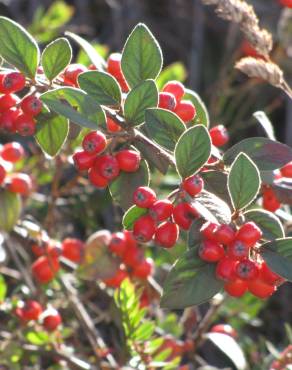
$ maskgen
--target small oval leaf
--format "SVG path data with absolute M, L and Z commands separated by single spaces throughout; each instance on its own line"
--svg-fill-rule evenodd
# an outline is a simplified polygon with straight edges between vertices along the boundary
M 0 205 L 1 203 L 0 212 L 0 230 L 8 232 L 11 231 L 18 220 L 21 212 L 21 200 L 19 194 L 13 193 L 9 191 L 0 188 Z
M 134 205 L 125 212 L 122 222 L 125 229 L 130 230 L 133 228 L 133 225 L 136 220 L 148 212 L 148 209 L 137 207 L 139 206 Z

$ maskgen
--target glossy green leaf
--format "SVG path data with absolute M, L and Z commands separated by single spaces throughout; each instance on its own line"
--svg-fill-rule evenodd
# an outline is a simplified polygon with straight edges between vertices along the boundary
M 152 165 L 159 170 L 162 174 L 166 174 L 169 167 L 169 161 L 163 157 L 161 155 L 159 151 L 157 149 L 156 152 L 151 144 L 152 143 L 145 142 L 141 142 L 135 141 L 135 146 L 141 153 L 144 159 L 146 159 L 148 163 Z
M 201 124 L 207 127 L 209 127 L 209 123 L 210 123 L 208 111 L 204 103 L 200 97 L 197 93 L 189 89 L 186 89 L 185 92 L 183 99 L 192 101 L 196 109 L 196 114 L 195 118 L 187 125 Z
M 198 248 L 203 239 L 202 234 L 200 231 L 201 228 L 205 221 L 204 219 L 200 218 L 198 219 L 196 219 L 192 224 L 188 232 L 188 237 L 187 242 L 188 248 Z
M 145 125 L 143 128 L 148 137 L 149 137 L 165 148 L 173 151 L 178 140 L 185 130 L 185 125 L 177 115 L 167 110 L 159 108 L 152 108 L 146 110 L 145 115 Z
M 292 179 L 284 178 L 283 177 L 280 181 L 276 181 L 271 184 L 274 191 L 279 202 L 292 206 Z
M 133 225 L 135 221 L 143 215 L 147 213 L 148 211 L 147 209 L 138 207 L 134 205 L 125 212 L 122 222 L 125 229 L 130 230 L 133 228 Z
M 215 170 L 211 170 L 209 171 L 205 171 L 200 173 L 200 176 L 203 178 L 204 182 L 204 187 L 207 191 L 212 193 L 214 194 L 223 200 L 229 205 L 231 205 L 231 200 L 229 195 L 227 191 L 227 173 L 220 171 Z
M 259 191 L 261 182 L 259 172 L 256 166 L 250 158 L 244 153 L 240 153 L 236 158 L 232 164 L 228 178 L 228 189 L 234 209 L 239 210 L 246 208 L 256 197 Z
M 80 88 L 93 98 L 101 105 L 114 106 L 119 106 L 121 102 L 121 90 L 119 85 L 115 78 L 114 78 L 109 74 L 105 72 L 97 71 L 89 71 L 81 74 L 78 79 L 79 84 Z
M 10 64 L 14 66 L 26 76 L 32 78 L 34 77 L 39 63 L 40 54 L 38 46 L 36 42 L 33 38 L 22 26 L 15 22 L 5 17 L 1 16 L 0 19 L 0 55 Z
M 127 123 L 133 126 L 139 125 L 145 121 L 145 110 L 148 108 L 156 107 L 158 103 L 158 91 L 155 82 L 152 80 L 146 80 L 131 90 L 126 99 L 124 105 L 124 113 Z
M 211 142 L 209 133 L 205 126 L 201 125 L 197 125 L 186 130 L 179 139 L 175 148 L 175 154 L 176 164 L 178 172 L 183 179 L 197 172 L 208 160 L 210 156 L 211 150 Z
M 0 187 L 0 205 L 1 203 L 0 212 L 0 230 L 8 232 L 12 230 L 19 218 L 21 211 L 21 200 L 19 194 L 13 193 Z
M 81 90 L 70 87 L 62 87 L 57 89 L 49 91 L 41 95 L 41 100 L 47 105 L 49 109 L 67 118 L 73 122 L 81 126 L 93 129 L 97 129 L 98 125 L 105 125 L 105 115 L 99 104 L 91 97 Z
M 72 50 L 70 45 L 67 39 L 63 38 L 60 38 L 55 40 L 48 45 L 47 45 L 42 54 L 41 61 L 46 77 L 51 81 L 59 75 L 66 67 L 70 63 L 72 56 Z
M 160 47 L 158 43 L 148 28 L 145 24 L 140 23 L 133 29 L 126 42 L 122 54 L 121 66 L 124 75 L 129 85 L 133 87 L 147 79 L 155 79 L 161 70 L 162 66 L 162 55 Z

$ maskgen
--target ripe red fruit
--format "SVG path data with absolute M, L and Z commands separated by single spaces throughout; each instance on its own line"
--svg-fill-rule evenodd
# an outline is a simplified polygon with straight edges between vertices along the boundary
M 131 236 L 131 238 L 135 243 L 134 245 L 132 241 L 130 244 L 127 242 L 127 247 L 124 254 L 122 258 L 125 265 L 126 265 L 133 268 L 138 265 L 143 257 L 143 255 L 137 246 L 136 240 Z M 128 238 L 126 234 L 126 240 L 128 241 Z
M 174 111 L 182 120 L 185 124 L 186 123 L 190 121 L 193 120 L 196 115 L 196 109 L 194 105 L 191 101 L 187 100 L 181 100 L 177 105 Z
M 24 97 L 21 102 L 20 105 L 21 108 L 24 113 L 31 116 L 36 116 L 41 112 L 42 108 L 42 102 L 39 98 L 34 95 L 29 95 L 25 97 Z
M 154 264 L 153 263 L 152 259 L 148 258 L 146 259 L 144 259 L 135 266 L 132 272 L 133 276 L 141 279 L 145 279 L 152 274 Z
M 64 74 L 64 82 L 68 84 L 69 85 L 78 86 L 78 76 L 82 73 L 88 70 L 87 69 L 85 66 L 84 66 L 80 64 L 71 64 L 65 69 Z
M 149 187 L 143 186 L 141 186 L 137 188 L 133 194 L 133 201 L 138 207 L 145 208 L 149 208 L 153 205 L 156 200 L 156 195 L 154 191 Z
M 85 151 L 91 154 L 99 154 L 105 149 L 107 142 L 105 135 L 102 132 L 98 131 L 92 131 L 85 135 L 85 136 L 82 142 L 82 146 L 84 150 Z
M 109 250 L 113 253 L 114 253 L 120 257 L 122 257 L 124 254 L 127 248 L 127 241 L 125 236 L 123 232 L 116 232 L 111 235 L 111 239 L 109 245 Z
M 33 136 L 36 130 L 36 122 L 32 116 L 25 114 L 19 114 L 15 121 L 15 127 L 18 133 L 22 136 Z
M 5 131 L 7 131 L 11 133 L 15 133 L 16 131 L 15 120 L 16 122 L 17 117 L 21 114 L 21 110 L 17 108 L 11 108 L 6 111 L 1 114 L 3 115 L 0 115 L 0 128 Z
M 198 194 L 203 190 L 204 186 L 204 181 L 201 176 L 197 175 L 193 175 L 183 180 L 182 184 L 182 188 L 191 196 L 193 197 Z
M 220 225 L 213 223 L 209 221 L 205 223 L 204 223 L 201 228 L 200 231 L 205 238 L 213 241 L 217 241 L 217 238 L 215 237 L 215 233 Z
M 123 76 L 121 68 L 121 59 L 122 55 L 119 53 L 113 53 L 109 55 L 107 62 L 107 72 L 119 79 Z
M 14 173 L 9 176 L 9 180 L 7 186 L 8 190 L 14 193 L 16 193 L 27 196 L 32 190 L 32 182 L 30 176 L 26 174 L 22 173 Z
M 214 234 L 215 238 L 218 242 L 227 245 L 234 241 L 235 235 L 235 231 L 233 227 L 229 225 L 223 224 L 221 225 L 219 225 Z
M 263 208 L 271 212 L 274 212 L 281 207 L 281 203 L 279 202 L 275 193 L 273 189 L 271 188 L 265 188 L 263 192 Z
M 244 259 L 244 260 L 238 262 L 235 269 L 236 273 L 236 275 L 239 279 L 246 280 L 252 280 L 256 278 L 259 274 L 259 267 L 255 262 L 248 259 Z
M 179 234 L 179 229 L 178 225 L 172 222 L 168 221 L 165 222 L 159 225 L 155 232 L 155 242 L 161 246 L 165 248 L 172 248 L 175 244 L 177 241 Z
M 272 285 L 279 285 L 285 281 L 282 277 L 277 274 L 270 269 L 265 262 L 262 262 L 262 263 L 260 267 L 260 278 L 266 283 Z
M 158 107 L 172 111 L 176 108 L 177 103 L 174 95 L 168 92 L 160 92 L 159 95 L 159 100 Z
M 133 234 L 136 240 L 140 242 L 146 242 L 152 239 L 153 236 L 155 232 L 155 223 L 153 219 L 149 215 L 145 215 L 136 220 L 133 227 Z
M 111 118 L 110 117 L 106 117 L 106 119 L 107 131 L 111 133 L 121 131 L 122 128 Z
M 91 183 L 96 187 L 101 189 L 107 187 L 108 185 L 108 180 L 101 176 L 98 172 L 95 167 L 93 167 L 89 169 L 88 173 L 88 177 Z
M 239 240 L 235 240 L 229 245 L 227 255 L 228 253 L 228 256 L 237 260 L 242 260 L 248 257 L 249 251 L 249 247 L 243 242 Z
M 281 174 L 283 177 L 292 178 L 292 161 L 291 161 L 281 168 Z
M 248 288 L 247 283 L 246 281 L 240 279 L 237 279 L 226 282 L 224 285 L 224 290 L 231 296 L 235 297 L 239 297 L 243 296 L 246 292 Z
M 61 315 L 57 312 L 53 313 L 51 313 L 43 318 L 43 325 L 46 330 L 50 332 L 52 332 L 54 331 L 61 325 L 62 321 Z
M 6 171 L 3 165 L 0 164 L 0 185 L 2 184 L 6 176 Z
M 87 152 L 83 151 L 78 151 L 73 154 L 72 158 L 74 162 L 74 164 L 78 171 L 88 170 L 90 168 L 94 165 L 96 159 L 96 155 L 95 154 L 91 154 Z
M 113 277 L 105 279 L 104 278 L 104 282 L 107 286 L 115 288 L 118 288 L 121 284 L 124 279 L 127 278 L 128 275 L 127 275 L 126 271 L 122 270 L 123 269 L 118 269 L 116 273 Z
M 218 325 L 214 325 L 211 329 L 210 332 L 215 333 L 220 333 L 228 335 L 234 338 L 238 337 L 237 336 L 237 333 L 235 329 L 230 325 L 226 324 L 216 324 Z
M 219 125 L 210 129 L 209 132 L 211 139 L 213 145 L 219 147 L 220 147 L 226 144 L 229 140 L 229 135 L 227 130 L 223 125 Z
M 20 100 L 17 95 L 11 94 L 6 94 L 0 97 L 0 113 L 2 113 L 15 106 L 19 101 Z
M 174 220 L 182 229 L 187 230 L 189 229 L 194 219 L 198 217 L 198 213 L 195 208 L 191 206 L 192 205 L 186 202 L 182 202 L 175 206 L 173 210 L 173 214 Z
M 84 244 L 81 240 L 74 238 L 67 238 L 63 240 L 62 245 L 62 255 L 66 258 L 77 264 L 81 263 L 84 251 Z
M 225 253 L 224 247 L 220 244 L 216 242 L 210 240 L 206 240 L 201 243 L 201 244 L 198 251 L 199 257 L 203 260 L 207 262 L 216 262 L 220 260 L 224 257 Z
M 276 291 L 276 287 L 269 284 L 268 284 L 259 278 L 256 278 L 249 281 L 248 282 L 248 288 L 249 292 L 253 294 L 255 296 L 262 299 L 268 298 L 270 296 Z
M 21 312 L 22 312 L 21 318 L 25 321 L 38 320 L 39 317 L 43 311 L 42 306 L 37 301 L 33 300 L 30 300 L 25 303 L 24 307 L 21 308 Z
M 153 203 L 149 209 L 149 213 L 153 219 L 157 222 L 160 222 L 165 220 L 169 218 L 172 214 L 174 206 L 173 205 L 171 201 L 167 199 L 162 199 L 164 200 L 158 200 Z
M 25 78 L 23 74 L 19 72 L 8 72 L 10 73 L 5 73 L 0 80 L 0 92 L 4 94 L 8 94 L 16 92 L 22 90 L 25 86 Z
M 245 243 L 248 247 L 252 246 L 257 242 L 259 241 L 262 236 L 262 232 L 258 226 L 253 222 L 248 222 L 244 224 L 243 224 L 237 232 L 236 236 L 236 240 L 239 240 Z
M 55 276 L 59 269 L 59 263 L 57 258 L 49 256 L 40 256 L 32 265 L 32 273 L 34 277 L 39 283 L 44 284 L 45 284 L 51 281 Z
M 225 281 L 228 281 L 233 280 L 237 277 L 235 272 L 238 261 L 235 260 L 227 256 L 221 259 L 218 263 L 216 267 L 216 277 Z
M 14 142 L 10 142 L 5 144 L 4 144 L 0 152 L 1 157 L 5 160 L 9 162 L 14 163 L 20 160 L 24 157 L 24 150 L 20 143 Z
M 141 158 L 140 153 L 137 152 L 133 150 L 120 150 L 115 156 L 118 162 L 120 169 L 121 170 L 127 172 L 136 172 L 138 169 L 140 165 Z
M 282 6 L 290 8 L 292 8 L 292 0 L 279 0 L 279 2 Z
M 174 95 L 177 102 L 180 102 L 185 93 L 185 89 L 183 84 L 181 82 L 177 81 L 168 81 L 164 86 L 162 90 L 163 92 L 167 92 L 172 94 Z
M 96 170 L 100 175 L 108 180 L 112 180 L 118 176 L 120 171 L 119 165 L 117 159 L 111 155 L 107 154 L 106 154 L 96 158 L 94 165 L 94 166 Z

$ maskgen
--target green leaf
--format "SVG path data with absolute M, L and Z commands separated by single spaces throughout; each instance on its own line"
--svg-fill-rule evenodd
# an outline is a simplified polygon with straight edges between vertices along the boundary
M 247 221 L 252 221 L 256 223 L 260 228 L 263 234 L 263 238 L 267 240 L 272 240 L 285 237 L 284 229 L 280 221 L 277 216 L 270 212 L 260 209 L 251 209 L 253 210 L 245 211 L 244 215 Z
M 115 78 L 114 78 L 109 74 L 104 72 L 96 71 L 89 71 L 81 74 L 78 78 L 80 88 L 84 90 L 89 95 L 93 98 L 97 100 L 98 103 L 102 105 L 113 106 L 119 106 L 121 103 L 121 90 L 119 85 Z
M 127 40 L 122 53 L 121 65 L 123 73 L 129 85 L 133 87 L 147 79 L 154 79 L 158 76 L 162 66 L 162 55 L 160 47 L 158 43 L 146 25 L 139 23 L 132 31 Z
M 197 219 L 192 223 L 192 224 L 189 230 L 188 235 L 187 244 L 189 249 L 193 248 L 197 248 L 203 240 L 201 231 L 200 230 L 205 221 L 201 218 Z
M 67 39 L 63 38 L 59 38 L 47 45 L 42 54 L 41 61 L 46 77 L 51 81 L 59 75 L 66 67 L 70 63 L 72 56 L 72 50 L 70 45 Z
M 186 307 L 201 304 L 207 301 L 220 291 L 223 286 L 223 282 L 215 278 L 215 264 L 205 263 L 196 255 L 194 248 L 182 255 L 172 268 L 165 280 L 163 288 L 163 294 L 160 307 L 172 309 L 182 309 Z
M 19 194 L 13 193 L 0 187 L 0 205 L 1 203 L 0 212 L 0 230 L 8 232 L 11 231 L 18 220 L 21 212 L 21 199 Z
M 51 110 L 67 118 L 73 122 L 81 126 L 93 129 L 97 129 L 98 125 L 105 125 L 105 115 L 99 104 L 96 101 L 81 90 L 70 87 L 63 87 L 49 91 L 41 95 L 41 99 L 49 108 Z
M 47 154 L 53 157 L 58 154 L 66 140 L 69 130 L 69 125 L 68 121 L 65 117 L 57 115 L 53 113 L 42 113 L 37 116 L 37 132 L 35 137 L 42 150 Z
M 0 275 L 0 303 L 4 301 L 7 293 L 7 286 L 4 278 L 3 275 Z
M 145 121 L 145 109 L 149 108 L 156 107 L 158 102 L 158 91 L 155 82 L 152 80 L 148 80 L 143 82 L 130 91 L 125 101 L 124 108 L 124 113 L 126 121 L 132 126 L 139 125 Z
M 5 17 L 1 16 L 0 19 L 0 54 L 7 62 L 15 67 L 28 77 L 33 78 L 35 75 L 39 62 L 40 53 L 38 46 L 36 42 L 33 38 L 22 26 L 15 22 Z
M 141 142 L 135 141 L 135 146 L 141 153 L 144 159 L 146 159 L 148 163 L 153 165 L 156 168 L 163 174 L 166 174 L 169 166 L 169 161 L 160 155 L 159 151 L 157 151 L 153 150 L 153 146 L 149 143 L 147 142 L 143 143 Z
M 261 254 L 265 261 L 272 271 L 273 271 L 282 277 L 292 282 L 292 238 L 286 238 L 284 239 L 279 239 L 266 243 L 261 246 Z
M 130 230 L 133 228 L 133 225 L 135 221 L 143 215 L 147 213 L 148 211 L 147 209 L 138 207 L 139 206 L 134 205 L 125 212 L 122 222 L 125 229 Z
M 147 163 L 148 162 L 142 161 L 137 172 L 131 173 L 122 172 L 117 179 L 113 181 L 110 185 L 110 192 L 114 200 L 125 210 L 129 209 L 133 204 L 133 194 L 137 187 L 142 186 L 148 186 L 149 182 L 149 171 Z
M 207 127 L 209 127 L 209 123 L 210 123 L 208 111 L 204 103 L 200 97 L 197 93 L 189 89 L 185 89 L 185 94 L 183 98 L 186 100 L 190 100 L 195 105 L 196 111 L 196 115 L 194 119 L 190 122 L 189 121 L 188 125 L 201 124 Z
M 176 164 L 179 175 L 183 178 L 185 178 L 197 172 L 208 160 L 210 156 L 211 150 L 211 142 L 209 133 L 205 126 L 201 125 L 197 125 L 192 127 L 185 131 L 179 139 L 175 148 L 175 154 Z
M 146 109 L 145 116 L 145 124 L 143 128 L 148 137 L 152 138 L 152 139 L 165 148 L 173 151 L 178 140 L 185 130 L 185 125 L 177 115 L 173 113 L 168 110 L 157 108 Z
M 274 170 L 280 168 L 292 160 L 292 148 L 286 145 L 270 139 L 261 137 L 252 137 L 244 140 L 238 143 L 226 151 L 223 157 L 225 164 L 230 165 L 241 151 L 249 156 L 257 166 L 259 170 L 264 171 Z
M 36 332 L 34 331 L 30 331 L 26 333 L 25 336 L 28 342 L 33 344 L 36 345 L 41 346 L 50 343 L 50 338 L 48 333 L 44 331 L 40 331 Z
M 100 70 L 104 69 L 106 64 L 105 63 L 104 59 L 100 56 L 94 47 L 88 42 L 84 39 L 78 35 L 68 31 L 64 33 L 66 35 L 73 39 L 84 51 L 87 55 L 94 66 L 99 70 Z
M 157 79 L 157 85 L 160 89 L 169 81 L 173 80 L 177 81 L 184 82 L 187 76 L 187 72 L 185 66 L 180 62 L 176 62 L 169 65 L 162 70 Z
M 236 158 L 232 164 L 228 178 L 228 189 L 234 209 L 239 210 L 243 209 L 249 205 L 253 201 L 257 195 L 259 191 L 261 182 L 259 172 L 256 166 L 250 158 L 244 153 L 240 153 Z
M 139 327 L 136 331 L 133 336 L 133 339 L 135 339 L 139 341 L 145 341 L 149 339 L 152 335 L 153 334 L 155 329 L 155 325 L 153 322 L 147 321 L 142 323 L 140 323 Z
M 227 191 L 227 174 L 223 172 L 214 170 L 209 170 L 211 171 L 205 171 L 200 173 L 200 176 L 203 178 L 204 182 L 204 187 L 207 191 L 212 193 L 214 194 L 223 200 L 229 205 L 231 205 L 231 200 L 229 195 Z
M 292 206 L 292 180 L 287 178 L 283 178 L 280 180 L 272 183 L 272 187 L 274 191 L 279 202 Z

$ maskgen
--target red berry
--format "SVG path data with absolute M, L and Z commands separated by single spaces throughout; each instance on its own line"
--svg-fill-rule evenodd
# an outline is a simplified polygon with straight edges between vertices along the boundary
M 10 109 L 2 113 L 4 114 L 0 115 L 0 128 L 4 130 L 9 132 L 14 133 L 16 132 L 16 121 L 17 117 L 21 114 L 21 110 L 17 108 L 10 108 Z
M 39 98 L 34 95 L 28 95 L 22 99 L 20 106 L 23 112 L 28 115 L 32 116 L 36 116 L 41 112 L 42 108 L 42 102 Z
M 259 278 L 255 278 L 249 281 L 248 282 L 248 288 L 249 292 L 253 294 L 255 296 L 262 299 L 268 298 L 270 296 L 275 292 L 276 288 L 276 287 L 269 284 L 268 284 Z
M 85 66 L 84 66 L 80 64 L 71 64 L 65 69 L 64 74 L 64 82 L 70 85 L 77 86 L 78 86 L 78 76 L 82 73 L 88 70 L 87 69 Z
M 121 68 L 121 59 L 122 55 L 119 53 L 113 53 L 109 55 L 107 62 L 107 72 L 114 76 L 118 79 L 121 79 L 123 76 Z
M 91 154 L 99 154 L 105 149 L 107 142 L 105 135 L 102 132 L 98 131 L 90 131 L 84 138 L 82 144 L 83 150 Z
M 106 154 L 96 158 L 96 162 L 95 160 L 94 166 L 96 170 L 100 175 L 108 180 L 112 180 L 118 176 L 120 171 L 119 165 L 117 159 L 111 155 L 107 154 Z
M 236 279 L 226 282 L 224 285 L 224 290 L 231 296 L 235 297 L 239 297 L 243 296 L 246 292 L 248 287 L 246 281 L 240 279 Z
M 7 187 L 9 191 L 23 195 L 27 196 L 32 190 L 32 182 L 30 176 L 26 174 L 22 173 L 15 173 L 10 175 Z
M 133 195 L 133 201 L 138 207 L 145 208 L 149 208 L 153 205 L 156 200 L 156 195 L 154 191 L 149 187 L 143 186 L 139 186 L 135 191 Z
M 193 197 L 198 194 L 203 190 L 204 186 L 204 181 L 201 176 L 197 175 L 193 175 L 183 180 L 182 184 L 182 188 L 191 196 Z
M 223 224 L 221 226 L 220 224 L 214 234 L 216 240 L 220 243 L 227 245 L 231 243 L 234 240 L 235 236 L 235 231 L 233 227 L 229 225 Z
M 225 281 L 235 280 L 236 276 L 236 267 L 238 263 L 239 262 L 235 260 L 227 256 L 226 256 L 219 261 L 216 267 L 216 277 Z
M 217 238 L 215 237 L 215 233 L 220 225 L 213 223 L 209 221 L 205 223 L 204 223 L 201 228 L 200 231 L 205 238 L 213 241 L 217 241 Z
M 165 248 L 172 248 L 175 244 L 177 241 L 179 234 L 179 229 L 178 225 L 172 222 L 168 221 L 165 222 L 159 225 L 155 232 L 155 242 L 161 246 Z
M 22 90 L 25 86 L 25 77 L 19 72 L 10 72 L 5 74 L 4 74 L 0 80 L 0 92 L 4 94 L 8 94 L 16 92 Z
M 114 276 L 110 278 L 104 279 L 104 282 L 107 286 L 117 288 L 119 287 L 124 279 L 128 277 L 128 276 L 125 270 L 119 269 Z
M 22 136 L 33 136 L 36 130 L 36 122 L 32 116 L 25 114 L 21 114 L 16 118 L 15 123 L 15 127 L 18 133 Z
M 0 154 L 2 158 L 6 161 L 13 163 L 14 163 L 20 160 L 24 157 L 24 150 L 21 144 L 20 144 L 16 142 L 11 142 L 4 144 L 1 150 Z
M 265 262 L 262 262 L 261 266 L 260 267 L 260 278 L 266 283 L 272 285 L 279 285 L 285 281 L 283 278 L 271 270 Z
M 241 226 L 236 235 L 236 240 L 239 240 L 245 243 L 248 247 L 252 246 L 261 239 L 262 236 L 262 232 L 258 226 L 253 222 L 247 222 Z
M 216 242 L 208 240 L 204 240 L 201 244 L 198 251 L 199 257 L 203 260 L 207 262 L 216 262 L 220 260 L 224 257 L 225 253 L 224 247 L 220 244 Z
M 84 244 L 81 240 L 74 238 L 67 238 L 63 240 L 62 245 L 62 255 L 66 258 L 77 264 L 81 263 L 84 251 Z
M 218 325 L 214 325 L 211 329 L 210 332 L 215 333 L 220 333 L 228 335 L 234 338 L 238 337 L 237 336 L 237 333 L 235 329 L 230 325 L 226 324 L 216 324 Z
M 119 77 L 121 78 L 117 78 L 117 80 L 120 86 L 122 91 L 126 93 L 127 92 L 129 91 L 129 87 L 124 77 Z
M 274 212 L 281 207 L 281 203 L 279 202 L 275 193 L 273 189 L 271 188 L 265 188 L 263 192 L 263 208 L 271 212 Z
M 172 215 L 173 209 L 173 205 L 171 201 L 167 199 L 162 199 L 164 200 L 158 200 L 153 203 L 149 209 L 149 213 L 153 219 L 157 222 L 159 222 L 163 221 L 167 219 Z
M 111 133 L 121 131 L 122 128 L 111 118 L 110 117 L 106 117 L 106 119 L 107 131 Z
M 193 120 L 196 115 L 196 109 L 194 105 L 191 101 L 187 100 L 181 100 L 177 105 L 174 111 L 182 120 L 182 121 L 186 123 L 192 120 Z
M 174 95 L 177 102 L 180 102 L 185 93 L 185 89 L 183 84 L 178 81 L 168 81 L 164 86 L 162 90 L 163 92 L 167 92 L 172 94 Z
M 292 8 L 292 0 L 279 0 L 279 2 L 282 6 L 290 8 Z
M 83 151 L 78 151 L 80 152 L 75 152 L 72 157 L 76 168 L 77 168 L 78 171 L 88 170 L 90 168 L 94 165 L 96 159 L 96 155 L 95 154 L 91 154 L 87 152 Z
M 281 170 L 280 170 L 283 177 L 292 178 L 292 161 L 291 161 L 281 168 Z
M 15 106 L 19 101 L 20 100 L 17 95 L 11 94 L 6 94 L 0 97 L 0 113 L 2 113 Z
M 146 259 L 144 259 L 135 266 L 132 272 L 133 276 L 142 279 L 147 279 L 147 277 L 151 275 L 153 270 L 153 263 L 152 259 L 148 258 Z
M 249 252 L 249 248 L 246 244 L 239 240 L 235 240 L 229 245 L 228 250 L 228 256 L 237 260 L 242 260 L 248 257 Z
M 137 246 L 136 240 L 131 236 L 131 238 L 135 243 L 134 245 L 132 241 L 129 245 L 129 243 L 127 243 L 127 247 L 124 254 L 122 258 L 125 265 L 126 265 L 133 268 L 140 262 L 143 256 Z M 128 240 L 127 234 L 126 236 L 126 240 Z
M 0 164 L 0 185 L 2 184 L 6 176 L 6 171 L 3 165 Z
M 172 111 L 176 108 L 177 103 L 174 95 L 168 92 L 160 92 L 159 95 L 159 100 L 158 107 Z
M 50 282 L 55 276 L 59 269 L 59 263 L 57 258 L 48 256 L 40 256 L 32 265 L 32 273 L 34 277 L 39 283 L 44 284 Z
M 100 175 L 98 171 L 97 171 L 95 167 L 93 167 L 89 169 L 88 173 L 88 177 L 90 181 L 95 187 L 100 188 L 104 188 L 108 186 L 108 180 Z
M 21 310 L 22 312 L 22 319 L 25 321 L 38 320 L 39 317 L 43 311 L 42 307 L 39 302 L 32 300 L 30 300 L 25 303 L 24 308 L 23 306 Z
M 140 153 L 137 152 L 133 150 L 120 150 L 115 156 L 118 162 L 120 169 L 121 170 L 127 172 L 136 172 L 138 169 L 140 165 L 141 158 Z
M 120 257 L 122 257 L 124 254 L 127 248 L 127 241 L 124 233 L 122 232 L 117 232 L 112 234 L 111 239 L 109 245 L 109 250 L 113 253 L 114 253 Z
M 133 234 L 136 240 L 137 240 L 141 242 L 146 242 L 152 239 L 153 236 L 155 232 L 155 223 L 153 219 L 149 215 L 145 215 L 136 220 L 133 227 Z
M 189 229 L 194 219 L 198 217 L 198 213 L 195 208 L 191 206 L 192 205 L 186 202 L 182 202 L 175 206 L 173 210 L 173 214 L 174 220 L 182 229 L 187 230 Z
M 62 319 L 59 313 L 57 312 L 47 315 L 43 320 L 43 325 L 46 330 L 52 332 L 56 330 L 61 324 L 62 323 Z
M 248 259 L 244 259 L 246 260 L 239 261 L 235 268 L 236 272 L 236 276 L 240 279 L 245 280 L 251 280 L 256 279 L 259 273 L 259 267 L 255 262 Z
M 210 129 L 209 132 L 211 139 L 213 145 L 219 147 L 220 147 L 226 144 L 229 140 L 229 135 L 227 130 L 223 125 L 219 125 Z

